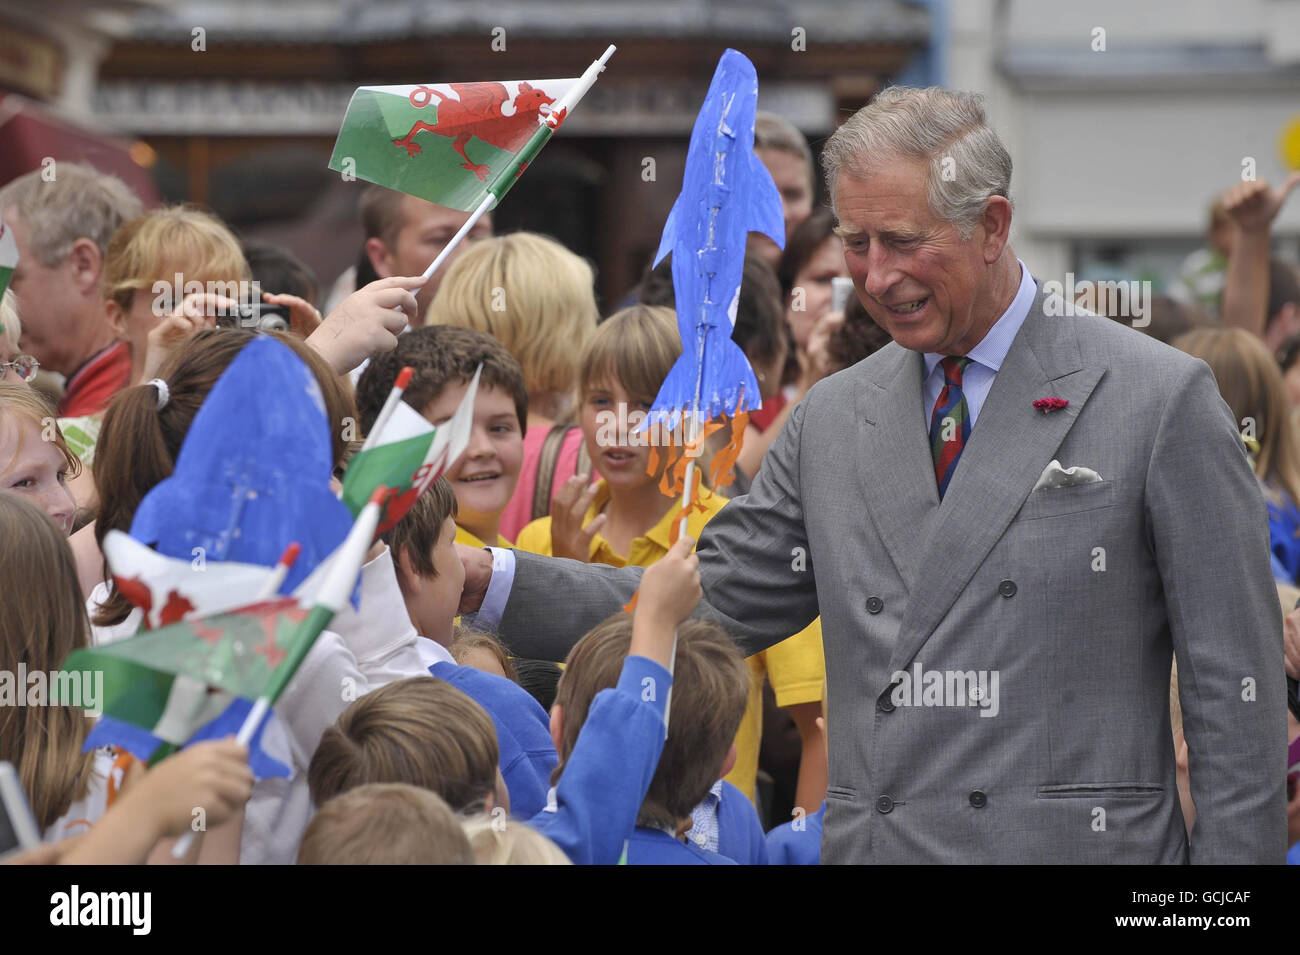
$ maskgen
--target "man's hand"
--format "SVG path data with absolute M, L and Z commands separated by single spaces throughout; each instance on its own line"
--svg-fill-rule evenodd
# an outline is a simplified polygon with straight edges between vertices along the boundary
M 1232 222 L 1244 232 L 1251 233 L 1267 232 L 1294 187 L 1300 183 L 1300 172 L 1293 172 L 1282 186 L 1274 191 L 1265 180 L 1244 181 L 1235 185 L 1224 194 L 1223 201 L 1224 211 Z
M 688 618 L 700 601 L 702 594 L 698 557 L 693 551 L 695 540 L 683 535 L 667 554 L 643 572 L 633 622 L 633 632 L 628 654 L 646 657 L 670 669 L 676 627 Z
M 458 609 L 458 613 L 464 614 L 477 612 L 481 607 L 492 579 L 493 567 L 492 555 L 487 549 L 457 543 L 455 546 L 465 571 L 465 579 Z
M 552 551 L 554 556 L 589 562 L 591 541 L 606 522 L 606 515 L 599 514 L 584 526 L 583 521 L 597 492 L 597 485 L 588 487 L 589 475 L 576 475 L 567 479 L 551 503 L 550 510 L 551 519 Z
M 421 277 L 389 277 L 373 282 L 349 296 L 333 311 L 307 339 L 338 373 L 345 374 L 373 355 L 393 350 L 397 344 L 397 337 L 408 325 L 410 319 L 418 314 L 418 308 L 413 291 L 423 286 L 426 281 Z

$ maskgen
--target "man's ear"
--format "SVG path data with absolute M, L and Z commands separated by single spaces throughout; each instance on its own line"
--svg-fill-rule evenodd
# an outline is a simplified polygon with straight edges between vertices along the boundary
M 557 753 L 559 753 L 563 736 L 563 706 L 554 703 L 550 711 L 549 725 L 551 737 L 556 749 Z
M 377 237 L 371 237 L 365 241 L 365 251 L 376 274 L 381 278 L 391 277 L 394 273 L 390 264 L 391 257 L 388 249 L 383 240 Z
M 83 297 L 98 297 L 100 293 L 100 286 L 102 259 L 98 246 L 88 238 L 83 237 L 75 240 L 66 260 L 71 267 L 71 275 L 74 286 Z
M 986 264 L 993 264 L 1001 255 L 1008 242 L 1012 216 L 1011 204 L 1006 198 L 999 196 L 990 196 L 978 223 L 983 229 L 982 253 Z
M 723 761 L 721 771 L 718 778 L 721 779 L 728 775 L 734 767 L 738 758 L 738 751 L 736 746 L 733 741 Z

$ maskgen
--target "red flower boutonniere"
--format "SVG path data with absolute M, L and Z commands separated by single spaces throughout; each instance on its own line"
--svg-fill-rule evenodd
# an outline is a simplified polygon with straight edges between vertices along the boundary
M 1068 406 L 1069 401 L 1055 396 L 1037 399 L 1032 403 L 1034 408 L 1041 411 L 1045 414 L 1054 411 L 1062 409 Z

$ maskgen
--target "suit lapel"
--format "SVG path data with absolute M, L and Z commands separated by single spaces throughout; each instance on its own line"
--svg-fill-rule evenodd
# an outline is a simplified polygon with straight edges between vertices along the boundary
M 912 589 L 890 664 L 890 673 L 906 667 L 942 620 L 1026 500 L 1042 470 L 1051 461 L 1105 370 L 1081 366 L 1075 322 L 1043 315 L 1044 294 L 1040 291 L 996 376 L 920 553 L 917 586 Z M 1047 414 L 1032 407 L 1032 401 L 1049 395 L 1068 399 L 1068 407 Z M 927 448 L 924 468 L 913 466 L 934 484 L 933 469 Z
M 933 474 L 933 462 L 924 423 L 922 380 L 923 359 L 919 353 L 890 344 L 895 359 L 880 369 L 873 378 L 861 377 L 857 387 L 858 471 L 865 506 L 909 594 L 914 590 L 924 542 L 940 504 Z

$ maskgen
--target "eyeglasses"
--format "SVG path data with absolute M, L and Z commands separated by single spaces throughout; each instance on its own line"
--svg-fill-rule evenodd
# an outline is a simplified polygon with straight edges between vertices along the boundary
M 9 368 L 13 369 L 15 374 L 24 381 L 30 380 L 40 368 L 40 362 L 30 355 L 20 354 L 10 361 L 6 362 L 0 362 L 0 377 L 4 376 Z

